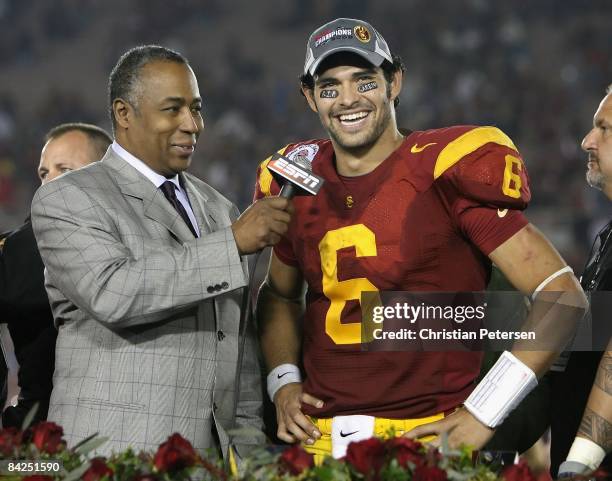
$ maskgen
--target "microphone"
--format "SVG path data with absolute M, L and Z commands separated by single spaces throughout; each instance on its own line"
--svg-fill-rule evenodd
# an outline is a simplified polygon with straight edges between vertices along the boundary
M 324 182 L 323 178 L 313 173 L 311 163 L 304 159 L 298 156 L 293 161 L 277 152 L 272 157 L 267 167 L 281 188 L 279 196 L 290 199 L 295 196 L 312 195 L 316 195 L 319 191 Z

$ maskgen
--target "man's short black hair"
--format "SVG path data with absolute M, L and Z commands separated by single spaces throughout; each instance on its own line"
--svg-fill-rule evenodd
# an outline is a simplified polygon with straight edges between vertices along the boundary
M 76 122 L 71 123 L 64 123 L 50 129 L 45 136 L 44 139 L 45 144 L 50 141 L 58 138 L 67 133 L 74 131 L 79 131 L 86 135 L 99 158 L 103 157 L 108 147 L 112 142 L 112 137 L 103 129 L 95 125 L 91 124 Z
M 390 85 L 396 72 L 400 72 L 404 73 L 406 69 L 400 56 L 392 54 L 393 63 L 389 62 L 386 60 L 382 63 L 381 68 L 388 86 Z M 310 90 L 314 90 L 314 79 L 312 75 L 308 74 L 302 74 L 300 77 L 300 83 L 302 87 Z M 399 106 L 399 96 L 394 101 L 394 107 Z
M 114 133 L 116 126 L 116 122 L 113 111 L 113 103 L 116 99 L 121 98 L 136 108 L 137 104 L 136 88 L 138 83 L 140 70 L 149 63 L 155 61 L 166 61 L 189 65 L 188 60 L 181 54 L 173 50 L 157 45 L 142 45 L 129 50 L 122 55 L 115 66 L 112 70 L 109 77 L 108 88 L 109 112 Z

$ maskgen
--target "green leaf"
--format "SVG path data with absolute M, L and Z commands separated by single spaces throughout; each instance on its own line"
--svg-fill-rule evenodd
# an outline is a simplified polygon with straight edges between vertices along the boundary
M 75 481 L 80 480 L 80 479 L 83 475 L 89 468 L 91 463 L 89 461 L 69 472 L 63 480 L 64 481 Z
M 316 479 L 320 481 L 350 481 L 350 475 L 344 470 L 340 470 L 336 469 L 331 465 L 322 465 L 324 466 L 315 467 L 312 471 L 314 475 L 312 479 Z
M 441 440 L 440 451 L 442 455 L 446 456 L 450 453 L 450 448 L 448 442 L 448 433 L 444 431 L 441 435 Z
M 91 451 L 96 449 L 107 442 L 109 438 L 107 437 L 94 437 L 89 438 L 82 443 L 80 445 L 76 450 L 75 448 L 75 453 L 79 455 L 84 455 Z
M 75 451 L 84 444 L 86 443 L 97 436 L 98 436 L 99 433 L 97 432 L 87 437 L 79 442 L 74 446 L 73 446 L 72 450 Z
M 39 402 L 36 402 L 29 411 L 24 420 L 22 425 L 21 430 L 24 431 L 31 425 L 33 421 L 39 406 Z

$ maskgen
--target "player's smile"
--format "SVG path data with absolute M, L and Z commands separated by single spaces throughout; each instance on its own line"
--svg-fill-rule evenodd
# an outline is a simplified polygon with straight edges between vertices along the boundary
M 327 122 L 324 122 L 332 138 L 341 145 L 346 148 L 360 147 L 374 143 L 388 126 L 390 105 L 382 99 L 368 99 L 362 98 L 357 102 L 353 102 L 352 105 L 339 105 L 335 108 L 331 109 Z
M 345 131 L 350 132 L 355 132 L 361 129 L 366 124 L 368 120 L 371 116 L 371 110 L 358 110 L 360 111 L 339 114 L 334 116 L 341 125 Z

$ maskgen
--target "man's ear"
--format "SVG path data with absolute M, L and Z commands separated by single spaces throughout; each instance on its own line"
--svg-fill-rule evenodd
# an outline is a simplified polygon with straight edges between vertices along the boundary
M 392 103 L 400 94 L 402 87 L 403 77 L 403 73 L 399 68 L 394 74 L 391 82 L 390 97 Z
M 117 125 L 125 129 L 129 127 L 134 111 L 133 107 L 127 102 L 120 98 L 116 98 L 113 102 L 112 108 L 114 117 Z
M 309 106 L 313 112 L 318 113 L 318 108 L 317 110 L 316 104 L 314 100 L 314 90 L 303 86 L 301 88 L 302 92 L 306 99 L 309 105 Z

